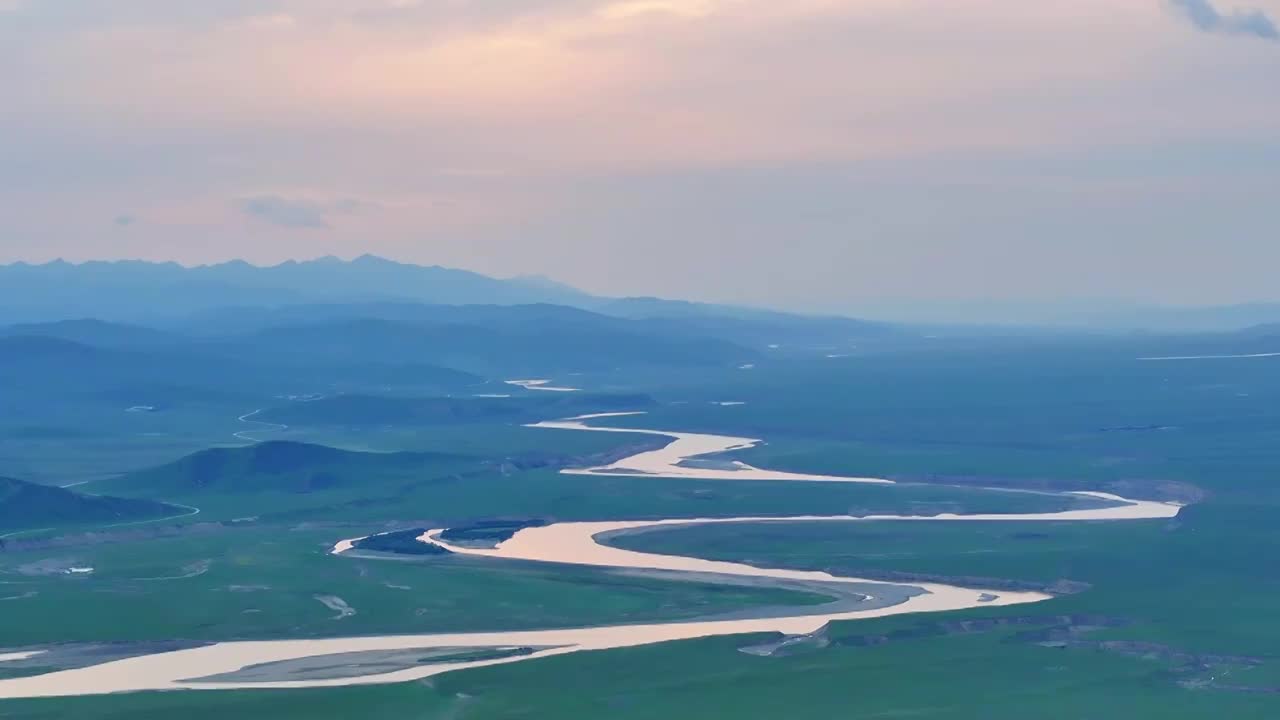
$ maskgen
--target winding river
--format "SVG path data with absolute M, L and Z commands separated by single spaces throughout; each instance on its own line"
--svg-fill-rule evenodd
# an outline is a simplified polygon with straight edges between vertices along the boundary
M 749 633 L 811 634 L 833 621 L 1039 602 L 1051 598 L 1050 594 L 961 587 L 935 583 L 891 583 L 811 571 L 762 568 L 744 564 L 623 550 L 603 543 L 609 535 L 662 527 L 721 523 L 925 521 L 1114 521 L 1176 517 L 1180 505 L 1129 499 L 1103 493 L 1079 493 L 1095 499 L 1097 507 L 1041 513 L 904 516 L 897 515 L 716 518 L 562 523 L 522 529 L 492 548 L 459 546 L 441 539 L 444 529 L 427 530 L 418 540 L 440 545 L 457 554 L 533 562 L 583 565 L 704 580 L 829 590 L 834 602 L 787 609 L 761 609 L 757 615 L 659 623 L 511 632 L 422 634 L 320 639 L 229 642 L 140 656 L 34 676 L 0 680 L 0 698 L 28 698 L 155 690 L 198 689 L 296 688 L 404 682 L 452 671 L 577 652 L 637 646 L 669 641 Z M 589 420 L 635 413 L 606 413 L 537 424 L 533 427 L 583 431 L 641 433 L 671 437 L 673 441 L 662 449 L 641 453 L 602 467 L 564 471 L 572 473 L 709 479 L 892 484 L 884 479 L 801 474 L 767 470 L 711 457 L 757 444 L 749 438 L 590 425 Z M 338 541 L 330 551 L 337 556 L 351 551 L 361 537 Z M 424 662 L 408 651 L 443 653 L 444 660 Z M 465 659 L 447 660 L 448 652 Z M 479 660 L 475 651 L 490 653 Z

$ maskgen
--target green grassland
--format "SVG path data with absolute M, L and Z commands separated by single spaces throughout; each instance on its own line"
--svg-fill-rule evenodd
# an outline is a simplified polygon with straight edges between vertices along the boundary
M 464 395 L 443 397 L 408 397 L 381 395 L 340 395 L 267 408 L 254 419 L 288 425 L 309 426 L 375 427 L 380 426 L 432 426 L 489 420 L 510 423 L 535 422 L 551 418 L 610 411 L 643 409 L 653 404 L 651 397 L 640 393 L 618 394 L 601 394 L 585 392 L 529 392 L 504 384 L 489 387 L 498 396 L 482 397 Z
M 209 528 L 202 532 L 147 541 L 0 554 L 0 591 L 6 620 L 0 628 L 0 648 L 55 642 L 186 640 L 198 641 L 547 628 L 699 617 L 756 605 L 810 604 L 826 598 L 798 592 L 636 578 L 593 569 L 478 560 L 457 556 L 437 556 L 417 560 L 338 557 L 327 553 L 340 536 L 333 529 L 298 527 Z M 339 595 L 357 614 L 339 619 L 316 596 Z M 90 575 L 68 575 L 58 570 L 72 566 L 95 568 Z
M 760 364 L 753 370 L 727 374 L 720 382 L 693 381 L 668 387 L 657 397 L 681 403 L 661 405 L 648 415 L 611 420 L 612 424 L 740 434 L 766 439 L 767 444 L 741 454 L 742 459 L 764 466 L 906 478 L 963 477 L 1049 479 L 1085 488 L 1122 480 L 1185 481 L 1221 494 L 1280 502 L 1274 469 L 1280 461 L 1280 366 L 1266 358 L 1216 361 L 1143 362 L 1126 352 L 1086 345 L 1058 349 L 1012 349 L 1005 353 L 949 353 L 837 358 L 825 362 L 786 360 Z M 743 406 L 719 407 L 709 402 L 726 400 L 746 402 Z
M 854 513 L 1021 512 L 1059 510 L 1084 502 L 1048 496 L 926 486 L 900 487 L 828 483 L 799 485 L 786 482 L 731 482 L 564 475 L 549 469 L 510 472 L 495 468 L 445 464 L 420 474 L 387 474 L 365 477 L 362 485 L 302 493 L 267 490 L 230 497 L 226 494 L 202 495 L 196 493 L 155 495 L 200 507 L 202 520 L 252 517 L 262 521 L 337 521 L 375 525 L 391 520 L 433 520 L 445 526 L 498 517 L 536 517 L 559 520 L 639 519 L 760 516 L 839 515 Z
M 751 638 L 727 638 L 561 657 L 442 676 L 419 684 L 327 690 L 156 694 L 4 703 L 0 711 L 14 717 L 252 717 L 631 718 L 678 717 L 735 718 L 1265 718 L 1280 716 L 1280 695 L 1242 690 L 1280 687 L 1276 510 L 1280 508 L 1280 366 L 1273 361 L 1140 362 L 1141 343 L 1083 341 L 984 351 L 951 348 L 843 358 L 763 357 L 754 369 L 598 374 L 574 379 L 594 390 L 652 394 L 648 415 L 609 420 L 612 424 L 764 437 L 767 443 L 735 456 L 764 467 L 921 480 L 1163 493 L 1173 481 L 1204 492 L 1177 520 L 1124 523 L 870 523 L 704 527 L 638 535 L 614 541 L 632 547 L 786 567 L 1088 583 L 1089 589 L 1037 605 L 841 623 L 831 629 L 832 646 L 789 657 L 754 657 L 735 651 Z M 359 462 L 340 471 L 349 480 L 328 487 L 218 491 L 174 490 L 162 476 L 138 494 L 202 507 L 179 536 L 0 554 L 0 597 L 38 591 L 33 598 L 3 602 L 13 645 L 64 639 L 216 638 L 531 627 L 705 614 L 708 610 L 776 600 L 743 590 L 623 579 L 588 570 L 514 568 L 443 557 L 410 563 L 325 556 L 332 541 L 430 518 L 449 525 L 498 517 L 573 519 L 917 512 L 1032 511 L 1063 507 L 1059 498 L 925 485 L 891 487 L 566 476 L 551 467 L 518 468 L 506 461 L 528 451 L 570 456 L 603 452 L 643 438 L 472 422 L 438 427 L 293 425 L 279 437 L 352 449 L 444 453 L 438 466 L 406 469 Z M 937 623 L 1030 617 L 1047 628 L 1066 615 L 1123 620 L 1075 637 L 1076 646 L 1043 647 L 1009 626 L 968 633 L 935 632 Z M 16 567 L 52 557 L 100 567 L 91 578 L 21 576 Z M 338 621 L 314 596 L 340 594 L 358 613 Z M 1257 665 L 1188 663 L 1178 655 L 1259 657 Z M 192 530 L 191 522 L 258 516 L 256 523 Z M 180 580 L 142 580 L 180 574 L 207 558 L 207 572 Z M 280 591 L 229 593 L 232 584 L 267 585 Z M 270 476 L 241 471 L 240 481 Z
M 835 645 L 820 652 L 789 657 L 754 657 L 735 651 L 751 637 L 721 638 L 597 653 L 584 653 L 455 674 L 396 686 L 289 691 L 257 691 L 161 693 L 8 703 L 9 717 L 164 718 L 178 713 L 195 718 L 244 717 L 303 718 L 464 718 L 468 720 L 539 718 L 587 719 L 604 717 L 643 720 L 658 718 L 843 718 L 878 719 L 903 717 L 952 720 L 980 717 L 998 720 L 1108 718 L 1269 718 L 1275 710 L 1275 698 L 1259 695 L 1189 690 L 1171 682 L 1171 671 L 1159 662 L 1103 654 L 1066 652 L 1009 641 L 1008 632 L 899 641 L 873 647 Z M 845 624 L 835 632 L 835 641 L 855 633 L 887 633 L 910 626 L 910 617 Z
M 546 452 L 546 433 L 521 427 L 521 423 L 622 407 L 643 406 L 652 401 L 643 395 L 562 397 L 555 393 L 503 399 L 400 396 L 337 396 L 343 400 L 291 402 L 263 392 L 197 394 L 175 388 L 157 399 L 147 395 L 43 397 L 0 396 L 0 408 L 10 411 L 0 419 L 0 475 L 56 485 L 101 481 L 170 462 L 211 447 L 238 447 L 259 440 L 291 440 L 354 450 L 477 454 L 496 457 Z M 555 448 L 566 453 L 590 453 L 616 446 L 618 439 L 582 434 L 557 441 Z M 409 414 L 395 413 L 373 416 L 367 405 L 407 406 Z M 129 407 L 156 402 L 155 410 L 128 412 Z M 258 410 L 247 422 L 238 419 Z M 522 392 L 503 385 L 501 391 Z
M 134 403 L 123 400 L 107 404 L 93 399 L 78 399 L 74 402 L 53 401 L 50 406 L 33 413 L 30 409 L 48 401 L 43 399 L 12 404 L 12 413 L 0 419 L 0 475 L 49 484 L 64 485 L 104 479 L 132 470 L 157 465 L 212 446 L 242 444 L 232 433 L 251 428 L 236 418 L 254 409 L 255 397 L 169 407 L 156 412 L 126 412 Z
M 673 554 L 697 552 L 699 556 L 777 567 L 824 570 L 849 575 L 906 572 L 958 577 L 1001 578 L 1046 582 L 1066 579 L 1090 584 L 1088 589 L 1030 609 L 1035 613 L 1109 615 L 1126 621 L 1126 625 L 1099 632 L 1095 639 L 1123 638 L 1169 644 L 1176 649 L 1195 653 L 1271 657 L 1280 645 L 1280 623 L 1276 622 L 1274 602 L 1280 583 L 1268 558 L 1280 549 L 1280 533 L 1259 515 L 1252 526 L 1240 527 L 1241 518 L 1207 505 L 1189 508 L 1178 520 L 1111 523 L 916 523 L 886 522 L 813 525 L 783 524 L 683 528 L 619 537 L 612 543 L 632 549 Z

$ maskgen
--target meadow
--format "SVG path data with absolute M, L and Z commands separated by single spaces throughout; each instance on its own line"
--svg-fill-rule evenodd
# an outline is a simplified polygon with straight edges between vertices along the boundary
M 328 557 L 327 546 L 338 539 L 426 520 L 448 524 L 502 517 L 585 519 L 902 512 L 1043 510 L 1062 506 L 1062 499 L 1026 493 L 996 493 L 951 485 L 1111 491 L 1192 502 L 1175 520 L 1125 523 L 902 523 L 780 524 L 679 528 L 613 539 L 612 543 L 638 549 L 800 569 L 1087 584 L 1087 588 L 1038 605 L 841 623 L 829 629 L 830 646 L 789 656 L 755 657 L 737 650 L 763 638 L 733 637 L 561 657 L 458 673 L 406 685 L 325 690 L 154 694 L 4 703 L 0 710 L 12 717 L 222 717 L 230 713 L 291 717 L 624 718 L 684 717 L 733 718 L 945 718 L 1270 717 L 1280 712 L 1280 625 L 1277 620 L 1280 484 L 1280 375 L 1271 359 L 1148 363 L 1141 342 L 1078 341 L 978 349 L 955 347 L 829 358 L 777 354 L 748 369 L 585 375 L 574 381 L 597 390 L 647 392 L 657 400 L 645 415 L 605 420 L 614 425 L 745 435 L 767 442 L 733 456 L 761 467 L 838 474 L 877 475 L 924 483 L 892 487 L 566 476 L 549 467 L 519 469 L 492 462 L 535 451 L 564 455 L 606 453 L 636 438 L 482 423 L 436 427 L 290 427 L 281 437 L 361 450 L 451 452 L 460 458 L 434 475 L 361 474 L 361 484 L 318 492 L 164 493 L 152 486 L 141 494 L 199 505 L 211 527 L 159 538 L 0 554 L 0 589 L 27 582 L 40 596 L 6 603 L 5 646 L 60 640 L 204 639 L 572 625 L 700 615 L 747 604 L 813 601 L 791 593 L 623 578 L 585 569 L 508 567 L 449 558 L 411 562 Z M 92 579 L 21 576 L 16 567 L 52 557 L 101 566 Z M 339 594 L 358 614 L 337 621 L 315 595 Z M 208 560 L 204 573 L 179 580 L 144 580 L 188 572 Z M 230 592 L 238 584 L 271 586 L 272 591 Z
M 0 597 L 7 619 L 0 631 L 0 648 L 46 643 L 95 642 L 206 641 L 504 629 L 529 629 L 700 617 L 757 605 L 789 605 L 822 602 L 827 598 L 803 593 L 697 582 L 675 582 L 620 575 L 597 569 L 485 562 L 458 556 L 407 559 L 335 557 L 328 552 L 341 533 L 332 528 L 270 526 L 264 527 L 210 527 L 181 536 L 44 551 L 0 554 Z M 356 613 L 342 618 L 316 598 L 338 596 Z M 75 575 L 61 571 L 70 567 L 92 567 L 91 574 Z

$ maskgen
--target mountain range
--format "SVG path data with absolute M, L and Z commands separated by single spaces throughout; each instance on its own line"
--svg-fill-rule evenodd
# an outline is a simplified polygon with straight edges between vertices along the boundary
M 812 339 L 815 328 L 838 336 L 884 332 L 895 324 L 860 320 L 834 315 L 804 315 L 734 306 L 644 297 L 614 298 L 597 296 L 539 275 L 500 279 L 461 269 L 401 263 L 368 254 L 347 261 L 331 256 L 305 261 L 290 260 L 273 266 L 256 266 L 242 260 L 188 267 L 172 262 L 129 260 L 0 264 L 0 324 L 45 322 L 87 317 L 152 325 L 179 322 L 192 315 L 229 308 L 282 308 L 291 306 L 387 303 L 500 306 L 542 304 L 572 307 L 630 319 L 684 319 L 722 327 L 727 319 L 755 330 L 767 325 L 777 340 L 779 330 L 795 331 L 799 317 L 802 337 Z M 1071 331 L 1205 332 L 1239 330 L 1249 326 L 1280 321 L 1280 302 L 1194 307 L 1167 307 L 1118 302 L 1090 302 L 1053 304 L 990 300 L 925 304 L 920 307 L 870 304 L 879 317 L 895 317 L 897 323 L 937 326 L 1043 327 Z
M 325 302 L 355 302 L 381 300 L 400 300 L 436 304 L 499 304 L 547 303 L 581 305 L 589 303 L 590 295 L 541 278 L 496 279 L 464 270 L 403 264 L 366 254 L 349 262 L 332 257 L 260 267 L 238 260 L 218 264 L 187 267 L 172 262 L 158 263 L 131 260 L 72 263 L 60 260 L 38 265 L 17 263 L 0 267 L 0 321 L 12 323 L 90 317 L 110 320 L 151 321 L 226 306 L 271 306 Z

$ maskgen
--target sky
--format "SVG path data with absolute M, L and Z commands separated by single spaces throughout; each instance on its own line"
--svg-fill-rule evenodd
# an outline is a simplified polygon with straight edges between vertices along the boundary
M 821 310 L 959 303 L 1127 302 L 1197 304 L 1278 300 L 1280 159 L 1280 0 L 1075 0 L 1066 3 L 1007 0 L 404 0 L 0 0 L 0 262 L 140 258 L 198 264 L 240 257 L 262 265 L 293 258 L 372 253 L 404 261 L 466 268 L 498 276 L 541 274 L 605 295 L 643 294 Z

